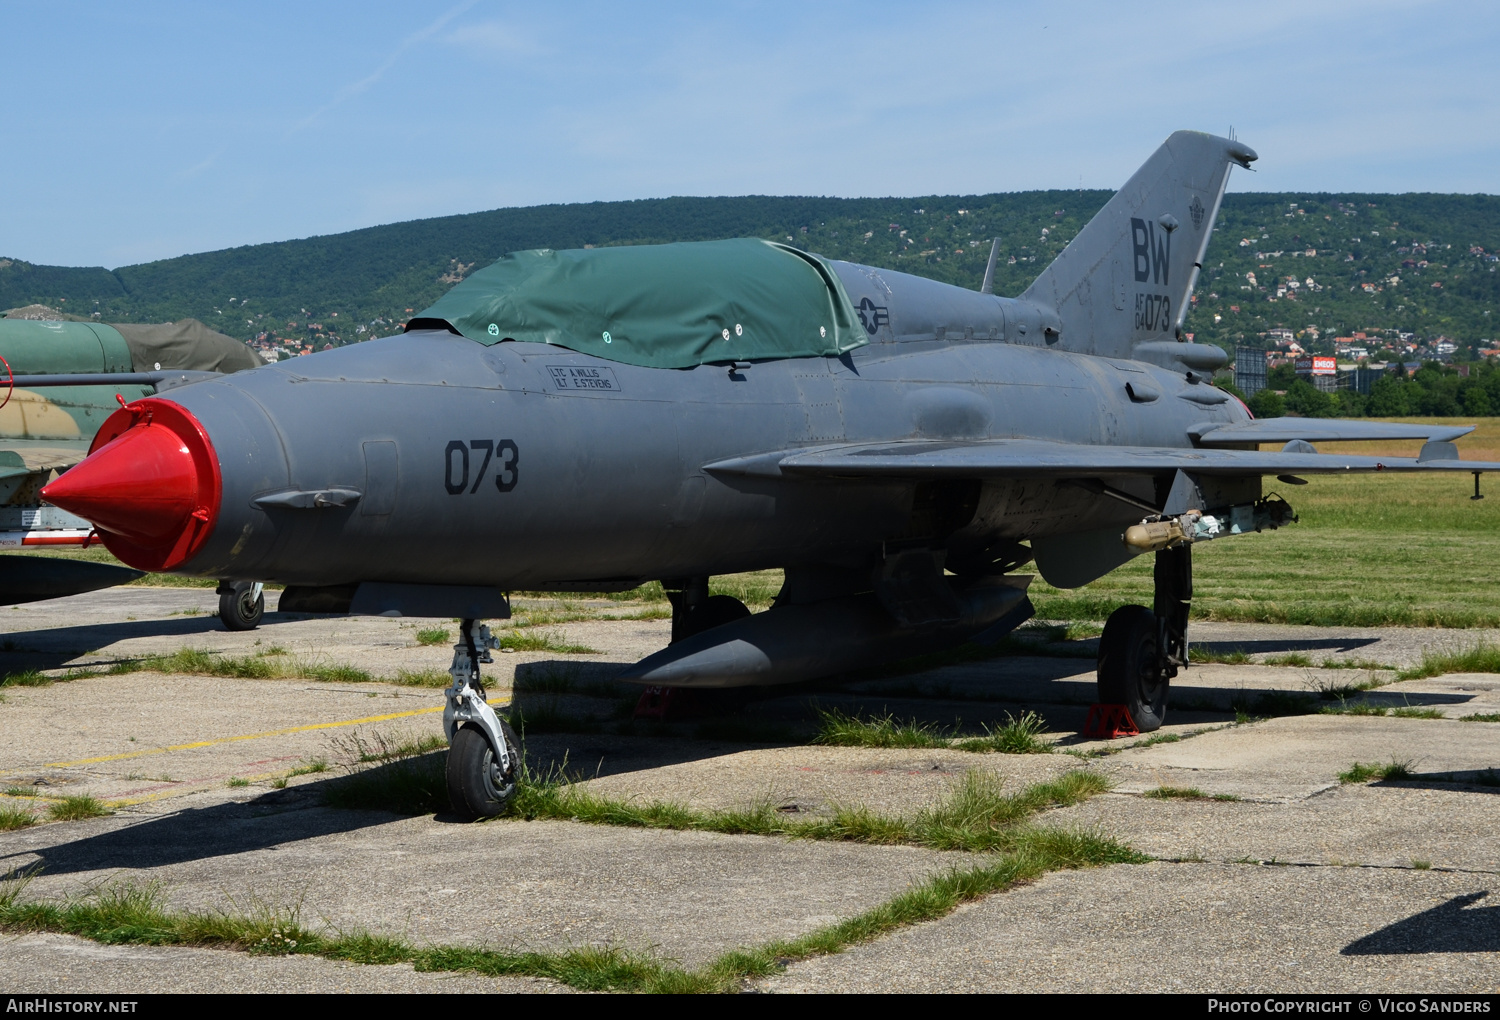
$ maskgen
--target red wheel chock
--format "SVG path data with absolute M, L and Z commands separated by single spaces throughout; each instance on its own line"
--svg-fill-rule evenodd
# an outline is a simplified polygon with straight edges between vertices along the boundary
M 1137 736 L 1140 732 L 1125 705 L 1095 703 L 1090 706 L 1082 732 L 1083 737 L 1093 739 L 1112 739 L 1129 736 Z

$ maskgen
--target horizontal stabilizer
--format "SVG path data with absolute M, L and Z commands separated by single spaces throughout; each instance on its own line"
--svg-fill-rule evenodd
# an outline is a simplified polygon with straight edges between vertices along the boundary
M 1220 446 L 1244 443 L 1284 443 L 1296 440 L 1308 442 L 1405 440 L 1452 441 L 1475 430 L 1471 425 L 1457 426 L 1428 424 L 1291 417 L 1261 419 L 1226 425 L 1210 423 L 1190 429 L 1189 433 L 1203 446 Z
M 1029 439 L 972 442 L 928 441 L 834 446 L 779 452 L 709 464 L 704 469 L 715 474 L 807 478 L 1071 477 L 1132 474 L 1155 475 L 1181 471 L 1192 473 L 1230 476 L 1436 470 L 1475 472 L 1500 471 L 1500 463 L 1449 459 L 1437 460 L 1288 452 L 1082 445 Z

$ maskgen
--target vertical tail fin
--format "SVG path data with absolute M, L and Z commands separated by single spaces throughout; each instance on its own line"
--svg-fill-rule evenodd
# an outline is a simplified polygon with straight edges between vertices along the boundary
M 1197 132 L 1178 131 L 1164 143 L 1026 290 L 1021 299 L 1054 311 L 1061 323 L 1060 348 L 1111 357 L 1129 357 L 1136 343 L 1177 338 L 1217 215 L 1232 164 L 1247 168 L 1257 154 L 1238 141 Z

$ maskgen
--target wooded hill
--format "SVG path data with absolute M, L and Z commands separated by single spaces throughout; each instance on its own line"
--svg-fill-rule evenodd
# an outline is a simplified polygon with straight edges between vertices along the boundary
M 755 236 L 787 241 L 828 256 L 910 272 L 969 287 L 979 286 L 993 236 L 1002 240 L 995 292 L 1018 295 L 1111 195 L 1105 190 L 873 199 L 772 197 L 684 198 L 514 208 L 386 225 L 344 233 L 197 254 L 116 269 L 37 266 L 13 257 L 0 260 L 0 309 L 38 303 L 102 321 L 168 321 L 192 316 L 227 334 L 247 340 L 262 331 L 293 339 L 345 342 L 386 334 L 469 272 L 510 251 Z M 1273 326 L 1302 331 L 1313 325 L 1324 340 L 1356 331 L 1398 330 L 1426 338 L 1444 334 L 1469 349 L 1500 334 L 1491 312 L 1500 306 L 1500 196 L 1314 194 L 1231 194 L 1226 197 L 1187 327 L 1201 340 L 1250 343 Z

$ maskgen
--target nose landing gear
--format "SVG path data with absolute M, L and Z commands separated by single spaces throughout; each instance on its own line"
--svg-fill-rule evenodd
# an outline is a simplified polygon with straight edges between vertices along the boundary
M 1156 731 L 1164 722 L 1171 678 L 1188 665 L 1187 626 L 1192 594 L 1191 545 L 1185 544 L 1156 552 L 1154 612 L 1140 605 L 1122 606 L 1110 615 L 1100 640 L 1097 673 L 1098 700 L 1103 704 L 1125 705 L 1140 732 Z
M 494 661 L 489 652 L 500 645 L 487 626 L 467 618 L 461 622 L 460 639 L 454 647 L 454 656 L 450 671 L 454 683 L 445 692 L 444 729 L 450 745 L 446 768 L 446 783 L 453 811 L 468 818 L 492 817 L 502 813 L 516 796 L 520 757 L 514 732 L 488 705 L 478 665 Z
M 246 631 L 255 629 L 262 620 L 265 607 L 264 586 L 261 582 L 239 581 L 221 581 L 216 591 L 219 596 L 219 617 L 227 631 Z

